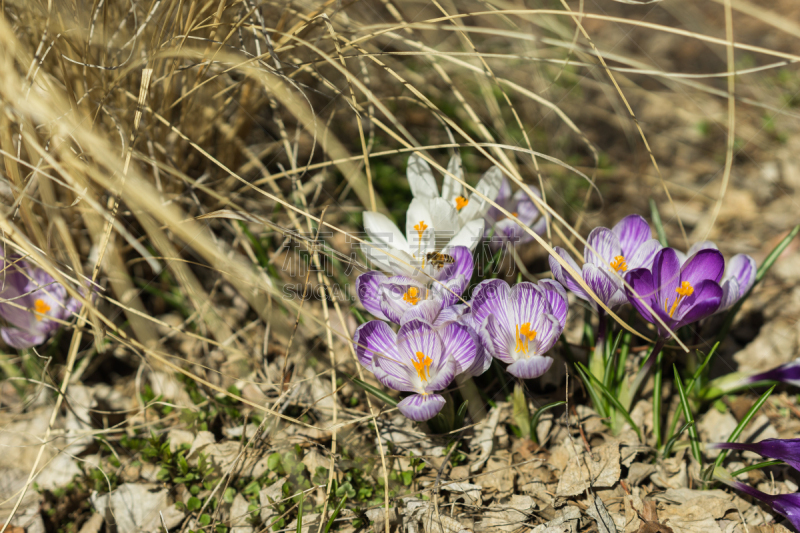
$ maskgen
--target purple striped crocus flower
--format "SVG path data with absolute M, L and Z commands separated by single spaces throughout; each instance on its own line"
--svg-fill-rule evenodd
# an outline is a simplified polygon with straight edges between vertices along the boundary
M 800 438 L 793 439 L 766 439 L 756 443 L 714 443 L 706 445 L 710 449 L 725 449 L 750 451 L 769 458 L 781 460 L 800 472 Z
M 721 304 L 723 291 L 719 284 L 724 270 L 724 260 L 719 251 L 711 249 L 701 250 L 691 256 L 682 266 L 675 250 L 668 247 L 659 251 L 653 260 L 652 269 L 642 268 L 631 270 L 626 276 L 626 280 L 633 290 L 626 288 L 628 299 L 645 320 L 657 326 L 660 337 L 667 338 L 669 334 L 644 305 L 646 303 L 672 332 L 683 326 L 700 320 L 715 313 Z
M 551 280 L 544 280 L 537 283 L 521 282 L 511 287 L 503 280 L 494 279 L 484 281 L 475 289 L 471 303 L 472 322 L 486 350 L 494 357 L 509 364 L 508 373 L 523 379 L 531 379 L 543 375 L 551 366 L 553 359 L 545 354 L 554 346 L 563 331 L 567 313 L 566 293 L 561 285 Z
M 484 235 L 488 240 L 490 247 L 494 252 L 505 242 L 516 245 L 532 241 L 533 237 L 516 222 L 517 220 L 540 235 L 546 230 L 546 220 L 529 196 L 524 190 L 519 189 L 512 196 L 510 182 L 503 175 L 495 202 L 511 213 L 516 220 L 507 217 L 498 209 L 493 206 L 489 208 L 485 216 L 486 224 Z M 528 185 L 535 196 L 541 199 L 541 192 L 534 186 Z
M 743 378 L 743 384 L 750 384 L 765 381 L 775 381 L 792 385 L 800 388 L 800 358 L 784 364 L 770 370 Z
M 14 348 L 23 349 L 42 344 L 50 335 L 62 325 L 59 321 L 67 321 L 81 306 L 79 301 L 68 296 L 66 289 L 43 270 L 15 257 L 4 258 L 0 257 L 0 315 L 10 326 L 0 328 L 0 335 L 6 344 Z
M 434 269 L 433 277 L 425 283 L 416 278 L 400 275 L 388 276 L 379 271 L 369 271 L 359 276 L 356 281 L 356 291 L 363 306 L 372 314 L 378 318 L 400 324 L 413 318 L 423 318 L 430 323 L 435 322 L 440 312 L 456 303 L 471 279 L 474 267 L 472 254 L 467 247 L 458 246 L 446 252 L 453 262 Z M 411 315 L 404 320 L 403 316 L 412 311 Z
M 737 254 L 725 263 L 725 271 L 720 283 L 723 292 L 720 305 L 716 312 L 719 313 L 729 309 L 734 305 L 748 292 L 755 282 L 755 278 L 757 270 L 754 259 L 745 254 Z M 700 250 L 709 249 L 718 250 L 717 245 L 711 241 L 702 241 L 694 244 L 689 250 L 688 255 L 676 250 L 682 265 L 688 258 Z
M 374 320 L 359 326 L 354 335 L 354 342 L 358 358 L 361 364 L 373 373 L 378 381 L 393 390 L 414 393 L 399 402 L 398 408 L 403 415 L 412 420 L 421 422 L 433 418 L 445 404 L 445 398 L 438 393 L 446 388 L 458 374 L 478 375 L 483 372 L 485 365 L 479 340 L 471 329 L 456 322 L 450 322 L 438 330 L 422 320 L 411 320 L 405 323 L 396 335 L 386 322 Z
M 624 218 L 611 229 L 600 227 L 593 229 L 587 239 L 588 246 L 584 248 L 584 264 L 580 268 L 567 251 L 560 247 L 555 247 L 556 251 L 576 272 L 580 272 L 584 281 L 605 305 L 612 309 L 628 302 L 622 279 L 626 272 L 639 268 L 650 269 L 655 255 L 662 247 L 658 240 L 651 238 L 651 229 L 647 222 L 639 215 L 630 215 Z M 589 302 L 597 312 L 598 307 L 595 302 L 563 267 L 551 256 L 549 262 L 555 279 L 579 297 Z

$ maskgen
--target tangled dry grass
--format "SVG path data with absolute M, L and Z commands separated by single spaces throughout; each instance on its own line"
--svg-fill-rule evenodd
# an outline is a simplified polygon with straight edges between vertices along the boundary
M 349 340 L 359 317 L 352 281 L 366 267 L 356 251 L 363 210 L 385 211 L 401 222 L 410 195 L 402 172 L 409 153 L 422 150 L 441 171 L 449 153 L 461 152 L 470 181 L 493 163 L 541 189 L 554 215 L 543 242 L 571 246 L 591 227 L 658 204 L 671 241 L 680 247 L 710 237 L 727 253 L 746 252 L 762 259 L 796 222 L 800 195 L 800 136 L 796 135 L 800 102 L 800 8 L 789 0 L 762 7 L 744 0 L 638 2 L 406 1 L 263 2 L 247 0 L 3 1 L 0 10 L 0 194 L 3 198 L 0 231 L 6 257 L 14 251 L 45 270 L 85 305 L 40 349 L 0 353 L 0 436 L 6 457 L 0 460 L 0 513 L 6 526 L 52 531 L 212 530 L 326 530 L 330 516 L 340 531 L 421 527 L 426 531 L 529 530 L 535 526 L 608 529 L 609 510 L 618 530 L 635 531 L 659 519 L 641 515 L 649 486 L 671 491 L 672 508 L 691 502 L 692 462 L 685 454 L 649 468 L 646 445 L 630 435 L 611 444 L 576 383 L 560 370 L 543 381 L 535 399 L 571 397 L 573 410 L 559 413 L 542 426 L 541 449 L 512 435 L 507 383 L 495 378 L 486 394 L 496 405 L 489 417 L 451 442 L 425 435 L 351 382 L 364 378 Z M 796 248 L 790 248 L 723 348 L 725 370 L 782 363 L 796 356 L 799 342 Z M 670 522 L 674 531 L 768 524 L 763 509 L 723 492 L 711 515 L 694 519 L 686 508 Z M 783 393 L 762 421 L 777 435 L 797 434 L 797 399 Z M 546 247 L 532 243 L 512 260 L 531 279 L 548 270 Z M 171 513 L 124 518 L 114 494 L 140 502 L 158 499 L 148 510 L 171 508 Z M 572 458 L 605 456 L 608 467 L 571 467 Z M 609 509 L 603 516 L 585 491 L 595 489 Z M 214 482 L 192 494 L 189 474 Z

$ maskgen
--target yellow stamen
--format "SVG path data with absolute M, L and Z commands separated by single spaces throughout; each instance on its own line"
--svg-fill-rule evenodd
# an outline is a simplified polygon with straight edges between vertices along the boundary
M 420 221 L 419 224 L 415 225 L 414 228 L 417 231 L 419 235 L 419 239 L 421 239 L 424 232 L 428 227 L 424 222 L 425 221 Z
M 417 303 L 421 300 L 420 293 L 419 289 L 415 287 L 410 287 L 403 296 L 403 300 L 413 305 L 417 305 Z
M 516 352 L 525 351 L 527 353 L 529 342 L 535 339 L 537 332 L 531 329 L 530 322 L 519 325 L 516 326 Z
M 614 270 L 616 272 L 627 272 L 627 263 L 623 255 L 619 255 L 614 258 L 610 265 Z
M 519 218 L 517 217 L 519 216 L 517 212 L 512 212 L 512 214 L 515 218 Z
M 52 309 L 51 307 L 45 303 L 42 299 L 36 299 L 34 303 L 34 308 L 37 313 L 36 318 L 37 321 L 40 321 L 45 317 L 41 316 L 45 314 Z
M 421 352 L 416 352 L 416 356 L 418 360 L 411 360 L 417 372 L 419 377 L 423 382 L 427 382 L 430 377 L 430 367 L 432 363 L 432 359 Z
M 458 196 L 455 200 L 457 210 L 459 211 L 465 207 L 466 207 L 469 201 L 468 199 L 462 196 Z
M 673 316 L 679 304 L 685 296 L 686 297 L 693 295 L 694 289 L 691 284 L 687 281 L 683 281 L 680 287 L 677 287 L 675 290 L 679 295 L 669 310 L 667 310 L 668 302 L 668 297 L 665 301 L 665 305 L 664 310 L 669 313 L 670 318 Z

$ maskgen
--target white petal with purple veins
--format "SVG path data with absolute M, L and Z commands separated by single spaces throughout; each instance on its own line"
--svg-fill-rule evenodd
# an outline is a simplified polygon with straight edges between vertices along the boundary
M 440 335 L 442 339 L 445 353 L 449 356 L 453 358 L 456 366 L 455 373 L 460 374 L 471 368 L 478 353 L 479 341 L 470 330 L 469 328 L 455 322 L 451 322 L 445 326 L 440 330 Z
M 510 374 L 521 379 L 533 379 L 539 377 L 548 371 L 553 362 L 552 358 L 548 356 L 540 356 L 536 355 L 529 358 L 523 358 L 512 363 L 507 369 Z
M 384 354 L 395 359 L 399 359 L 400 355 L 397 349 L 397 341 L 395 332 L 384 322 L 377 320 L 373 320 L 359 326 L 354 333 L 353 341 L 358 359 L 365 368 L 372 370 L 372 360 L 376 354 Z
M 623 219 L 612 228 L 613 233 L 617 236 L 623 256 L 630 262 L 629 256 L 633 256 L 641 245 L 651 238 L 652 234 L 649 224 L 639 215 L 629 215 Z
M 622 255 L 622 250 L 617 236 L 609 229 L 602 227 L 597 227 L 591 231 L 587 239 L 587 245 L 584 249 L 584 262 L 608 269 L 610 268 L 610 263 L 614 261 L 616 257 Z
M 419 422 L 429 420 L 438 414 L 444 406 L 446 402 L 443 396 L 436 394 L 414 394 L 404 399 L 398 403 L 398 409 L 403 415 L 411 420 Z
M 585 300 L 592 301 L 581 286 L 580 286 L 572 275 L 551 255 L 548 259 L 553 274 L 556 280 L 579 297 Z M 559 256 L 579 275 L 581 275 L 581 269 L 567 251 L 557 246 L 553 248 Z
M 515 359 L 514 356 L 514 351 L 515 340 L 512 332 L 509 328 L 500 326 L 499 322 L 494 315 L 489 315 L 481 325 L 478 331 L 480 339 L 485 349 L 495 358 L 507 363 L 513 363 Z
M 554 280 L 544 279 L 537 284 L 542 288 L 544 296 L 547 300 L 550 307 L 550 311 L 560 322 L 563 326 L 565 323 L 568 309 L 567 296 L 566 292 L 561 284 Z

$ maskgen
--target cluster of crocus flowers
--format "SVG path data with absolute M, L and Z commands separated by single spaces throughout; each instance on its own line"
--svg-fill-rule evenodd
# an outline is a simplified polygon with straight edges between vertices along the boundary
M 781 460 L 796 470 L 800 472 L 800 439 L 766 439 L 757 443 L 719 443 L 707 445 L 708 449 L 725 449 L 750 451 L 771 459 Z M 796 529 L 800 530 L 800 493 L 772 495 L 763 492 L 733 478 L 721 469 L 717 469 L 715 473 L 719 480 L 767 504 L 776 512 L 787 518 Z
M 80 307 L 80 302 L 68 296 L 66 289 L 43 270 L 17 257 L 0 257 L 0 316 L 7 322 L 8 326 L 0 328 L 0 336 L 7 345 L 17 349 L 24 349 L 39 345 L 46 341 L 49 336 L 66 322 Z
M 407 174 L 414 198 L 407 210 L 406 236 L 383 214 L 364 212 L 364 223 L 370 242 L 361 246 L 366 256 L 380 269 L 361 274 L 356 283 L 358 296 L 363 306 L 378 319 L 360 325 L 353 338 L 360 363 L 384 386 L 397 391 L 412 393 L 397 404 L 400 412 L 413 421 L 433 419 L 446 403 L 442 393 L 459 374 L 480 375 L 488 369 L 493 357 L 508 364 L 510 374 L 522 378 L 535 378 L 546 372 L 553 360 L 547 354 L 562 333 L 567 313 L 566 293 L 557 282 L 519 283 L 512 290 L 506 282 L 495 280 L 480 284 L 474 292 L 472 302 L 465 302 L 462 296 L 473 274 L 473 251 L 484 234 L 484 218 L 489 208 L 487 198 L 495 200 L 508 209 L 524 225 L 542 224 L 544 220 L 526 194 L 518 192 L 512 199 L 508 182 L 504 181 L 500 170 L 494 167 L 484 174 L 475 188 L 479 194 L 470 195 L 459 181 L 463 181 L 460 158 L 451 158 L 440 195 L 430 167 L 421 157 L 414 155 L 409 158 Z M 509 241 L 517 222 L 508 218 L 506 223 L 496 216 L 486 218 L 500 224 L 500 231 Z M 395 332 L 390 323 L 399 324 L 399 330 Z

